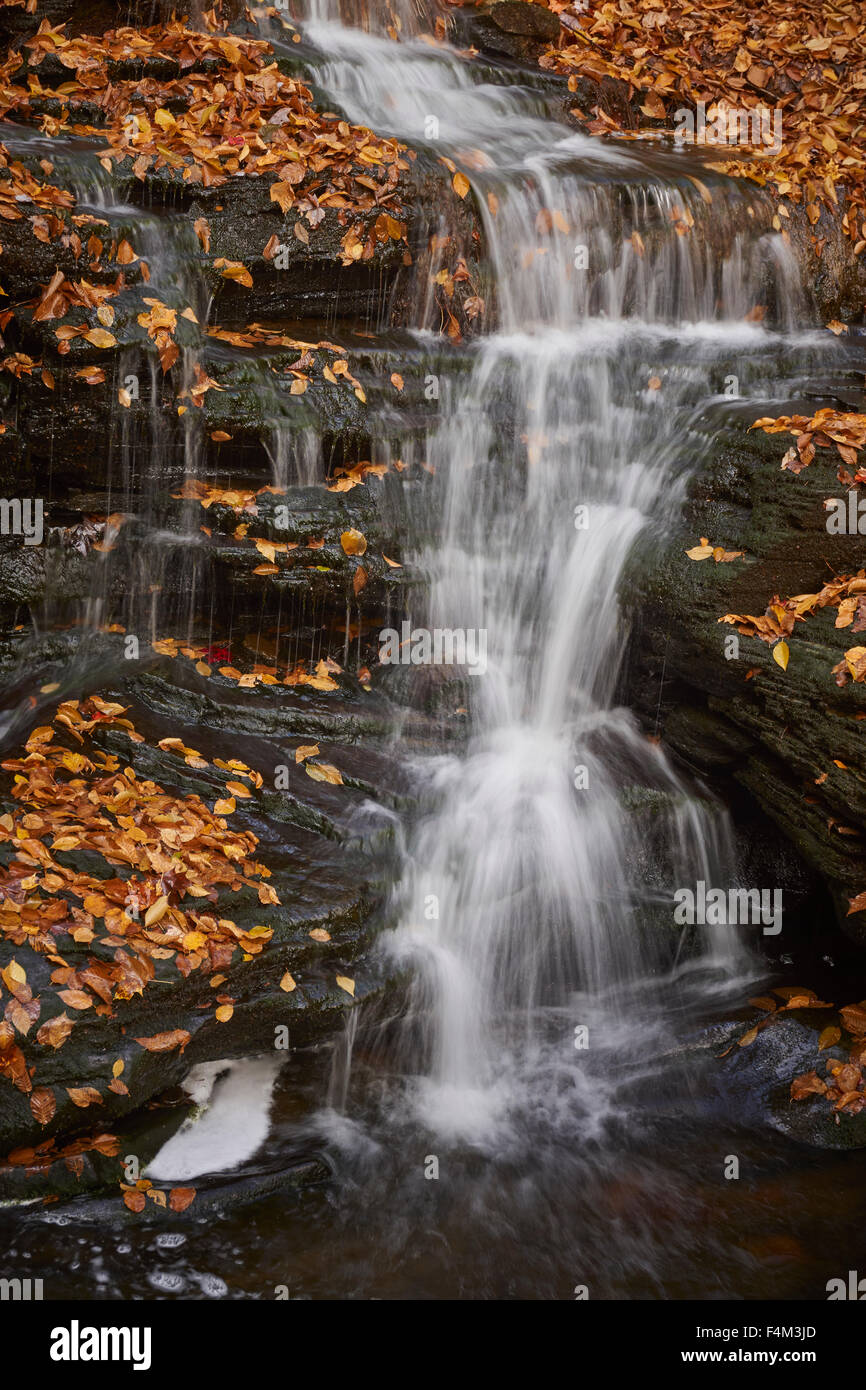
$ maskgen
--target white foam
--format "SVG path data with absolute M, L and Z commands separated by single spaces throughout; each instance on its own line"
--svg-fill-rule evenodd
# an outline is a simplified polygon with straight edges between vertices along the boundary
M 189 1118 L 159 1151 L 146 1170 L 145 1176 L 159 1181 L 192 1179 L 205 1173 L 229 1171 L 252 1157 L 268 1136 L 272 1092 L 282 1060 L 275 1057 L 211 1063 L 195 1068 L 184 1087 L 202 1109 L 197 1116 Z

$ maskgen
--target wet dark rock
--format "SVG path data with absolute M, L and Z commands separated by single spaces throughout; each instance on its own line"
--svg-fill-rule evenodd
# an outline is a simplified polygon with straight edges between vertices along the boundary
M 824 1076 L 824 1063 L 833 1058 L 847 1062 L 847 1049 L 836 1044 L 818 1053 L 818 1037 L 827 1023 L 830 1010 L 804 1009 L 777 1018 L 760 1030 L 754 1041 L 741 1048 L 733 1040 L 745 1033 L 748 1023 L 730 1029 L 728 1041 L 716 1037 L 717 1055 L 716 1068 L 707 1074 L 713 1088 L 725 1095 L 740 1123 L 770 1126 L 796 1142 L 823 1149 L 866 1149 L 866 1114 L 837 1113 L 824 1097 L 818 1095 L 795 1101 L 791 1099 L 790 1090 L 793 1079 L 817 1068 L 819 1076 Z M 717 1056 L 731 1046 L 726 1056 Z
M 504 55 L 509 58 L 527 62 L 538 56 L 543 46 L 555 40 L 559 33 L 559 17 L 542 6 L 519 0 L 496 0 L 496 3 L 460 12 L 452 17 L 458 42 L 478 48 L 485 54 Z
M 34 34 L 44 19 L 53 27 L 65 23 L 68 36 L 105 31 L 125 25 L 145 26 L 171 20 L 177 13 L 178 8 L 174 0 L 40 0 L 37 12 L 28 12 L 25 6 L 7 6 L 0 11 L 0 40 L 6 44 Z M 227 18 L 240 19 L 243 13 L 243 0 L 222 0 L 221 11 Z M 190 0 L 185 9 L 195 23 L 200 21 L 207 6 L 200 0 Z
M 311 780 L 293 758 L 298 735 L 283 722 L 264 728 L 225 713 L 232 744 L 216 720 L 208 729 L 174 689 L 162 703 L 174 716 L 169 723 L 133 700 L 131 713 L 152 741 L 166 733 L 192 740 L 205 757 L 241 756 L 264 775 L 263 787 L 238 807 L 233 824 L 253 830 L 259 841 L 256 853 L 269 867 L 280 904 L 262 906 L 251 883 L 220 902 L 220 909 L 244 931 L 264 922 L 274 933 L 260 954 L 243 959 L 240 951 L 222 971 L 221 993 L 234 999 L 232 1016 L 222 1023 L 215 1016 L 215 997 L 208 972 L 179 973 L 172 959 L 156 960 L 156 975 L 141 995 L 115 1001 L 110 1016 L 73 1012 L 73 1031 L 58 1050 L 36 1043 L 36 1029 L 18 1040 L 29 1066 L 35 1066 L 34 1085 L 52 1088 L 57 1112 L 44 1127 L 33 1117 L 28 1095 L 9 1086 L 0 1119 L 0 1154 L 56 1139 L 60 1145 L 98 1125 L 107 1133 L 183 1078 L 197 1063 L 271 1052 L 277 1045 L 295 1050 L 339 1028 L 347 1009 L 380 993 L 389 985 L 386 971 L 370 954 L 370 942 L 383 921 L 386 868 L 392 849 L 387 820 L 372 821 L 361 813 L 371 796 L 387 804 L 390 760 L 381 752 L 364 753 L 341 742 L 336 726 L 321 747 L 322 757 L 340 765 L 344 783 L 338 787 Z M 131 747 L 126 737 L 106 729 L 95 741 L 133 763 L 139 776 L 150 778 L 176 795 L 198 794 L 210 804 L 225 788 L 217 769 L 194 770 L 150 741 Z M 12 959 L 25 960 L 29 985 L 42 999 L 40 1026 L 63 1008 L 51 985 L 52 963 L 5 940 L 0 946 L 0 969 Z M 112 951 L 95 940 L 84 946 L 63 935 L 57 944 L 67 965 L 83 967 L 89 957 L 113 961 Z M 86 851 L 59 852 L 62 864 L 103 877 L 110 870 L 101 856 Z M 191 1036 L 183 1048 L 152 1052 L 135 1039 L 183 1029 Z M 84 1109 L 75 1105 L 66 1088 L 95 1086 L 103 1100 Z M 21 1168 L 0 1169 L 0 1194 L 21 1195 Z M 108 1090 L 116 1061 L 123 1061 L 122 1079 L 128 1095 Z M 92 1181 L 101 1181 L 107 1160 L 97 1153 Z M 336 983 L 338 975 L 355 981 L 352 994 Z M 288 991 L 279 986 L 288 971 L 296 984 Z M 4 865 L 12 851 L 2 846 Z M 39 1182 L 24 1190 L 39 1193 Z
M 557 16 L 540 5 L 524 3 L 524 0 L 496 0 L 492 5 L 481 7 L 480 15 L 489 19 L 498 28 L 506 33 L 521 35 L 551 41 L 559 36 L 559 20 Z
M 775 663 L 770 647 L 755 638 L 739 637 L 739 660 L 725 659 L 725 641 L 736 629 L 718 622 L 725 613 L 762 614 L 774 596 L 817 592 L 832 574 L 854 573 L 863 564 L 859 537 L 828 535 L 824 500 L 845 493 L 836 476 L 840 461 L 833 451 L 819 449 L 812 465 L 796 476 L 779 468 L 789 438 L 746 429 L 764 410 L 739 404 L 725 411 L 715 406 L 701 424 L 703 463 L 693 477 L 680 526 L 661 550 L 645 546 L 626 585 L 636 608 L 625 683 L 628 698 L 687 766 L 709 776 L 715 790 L 743 788 L 829 886 L 842 927 L 860 941 L 866 940 L 861 914 L 847 917 L 848 901 L 866 885 L 866 795 L 855 771 L 861 760 L 866 688 L 861 682 L 838 686 L 831 670 L 859 639 L 847 628 L 835 628 L 836 609 L 827 608 L 799 623 L 789 641 L 790 659 L 786 672 Z M 774 404 L 772 414 L 809 413 L 826 403 L 856 410 L 856 386 L 842 380 L 831 397 L 817 387 L 808 401 Z M 702 535 L 731 549 L 744 549 L 746 558 L 731 563 L 693 562 L 684 554 Z
M 243 1172 L 223 1181 L 194 1182 L 196 1196 L 186 1211 L 173 1211 L 169 1205 L 163 1206 L 149 1199 L 141 1212 L 130 1211 L 122 1202 L 120 1196 L 90 1197 L 79 1202 L 71 1201 L 62 1209 L 66 1219 L 102 1227 L 116 1225 L 120 1228 L 131 1225 L 148 1224 L 158 1225 L 161 1230 L 181 1229 L 198 1220 L 217 1217 L 233 1208 L 279 1196 L 289 1196 L 330 1181 L 333 1175 L 327 1164 L 319 1157 L 301 1158 L 272 1170 Z M 115 1159 L 111 1179 L 98 1183 L 95 1190 L 106 1190 L 117 1181 L 118 1163 Z M 154 1187 L 169 1195 L 172 1185 L 153 1183 Z M 166 1134 L 161 1137 L 162 1143 L 170 1136 Z

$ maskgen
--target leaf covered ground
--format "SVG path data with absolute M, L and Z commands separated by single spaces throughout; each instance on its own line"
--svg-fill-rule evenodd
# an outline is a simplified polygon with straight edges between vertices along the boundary
M 791 0 L 768 0 L 757 6 L 742 0 L 695 3 L 688 0 L 592 0 L 576 5 L 549 0 L 548 7 L 560 16 L 560 38 L 540 58 L 541 67 L 574 78 L 578 75 L 621 80 L 640 100 L 638 107 L 644 128 L 672 127 L 675 111 L 704 102 L 708 121 L 721 109 L 768 108 L 781 112 L 782 150 L 758 150 L 724 162 L 725 172 L 751 179 L 775 192 L 783 219 L 789 203 L 802 204 L 812 226 L 819 222 L 822 205 L 836 215 L 859 254 L 866 248 L 866 165 L 863 154 L 864 107 L 866 103 L 866 11 L 860 0 L 836 0 L 818 5 Z M 598 133 L 626 133 L 617 117 L 600 108 L 580 113 Z

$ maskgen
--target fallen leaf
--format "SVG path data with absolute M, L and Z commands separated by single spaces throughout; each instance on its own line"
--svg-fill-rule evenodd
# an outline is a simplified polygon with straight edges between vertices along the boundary
M 86 1108 L 93 1104 L 103 1104 L 103 1098 L 95 1087 L 89 1087 L 72 1088 L 66 1087 L 67 1093 L 75 1106 L 79 1108 Z
M 175 1029 L 147 1037 L 136 1037 L 135 1041 L 148 1051 L 157 1052 L 171 1051 L 178 1047 L 183 1051 L 190 1040 L 190 1033 L 182 1029 Z
M 311 779 L 336 785 L 343 785 L 342 776 L 338 769 L 332 764 L 304 762 L 304 770 Z
M 348 555 L 363 555 L 367 549 L 367 543 L 366 539 L 362 533 L 355 529 L 351 528 L 342 533 L 340 540 L 343 551 Z
M 47 1125 L 53 1117 L 56 1111 L 56 1100 L 53 1090 L 49 1087 L 37 1087 L 32 1092 L 29 1099 L 30 1108 L 34 1117 L 41 1126 Z

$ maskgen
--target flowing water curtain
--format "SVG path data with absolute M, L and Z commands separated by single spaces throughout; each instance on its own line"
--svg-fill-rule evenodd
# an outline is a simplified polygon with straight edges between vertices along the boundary
M 413 37 L 420 31 L 432 32 L 438 10 L 434 0 L 285 0 L 286 10 L 291 7 L 292 18 L 319 23 L 341 23 L 351 28 L 395 39 Z
M 473 346 L 475 365 L 467 385 L 451 385 L 442 424 L 427 443 L 436 478 L 435 517 L 417 516 L 417 534 L 434 534 L 416 557 L 431 579 L 423 619 L 430 629 L 481 629 L 488 635 L 487 673 L 470 689 L 473 733 L 466 755 L 437 757 L 428 770 L 428 790 L 437 807 L 417 828 L 398 896 L 404 921 L 390 942 L 396 957 L 414 964 L 417 1017 L 425 1019 L 427 1064 L 442 1093 L 478 1096 L 497 1071 L 504 1044 L 532 1034 L 546 1008 L 566 1006 L 575 989 L 603 994 L 677 958 L 678 933 L 643 929 L 647 913 L 672 915 L 673 890 L 681 878 L 729 879 L 733 869 L 723 815 L 707 801 L 695 799 L 627 713 L 612 705 L 624 640 L 618 594 L 621 575 L 638 536 L 674 513 L 684 474 L 682 431 L 700 401 L 714 395 L 734 344 L 766 345 L 741 320 L 765 295 L 768 275 L 779 322 L 790 323 L 803 310 L 789 254 L 771 230 L 771 210 L 756 191 L 564 129 L 558 142 L 529 100 L 511 90 L 477 89 L 472 71 L 455 60 L 338 28 L 311 33 L 324 50 L 319 80 L 353 117 L 416 140 L 428 114 L 441 112 L 442 152 L 472 173 L 496 281 L 497 331 Z M 639 832 L 625 795 L 635 784 L 661 794 L 668 880 L 652 887 L 641 881 Z M 738 957 L 738 939 L 731 932 L 701 942 L 707 958 L 730 966 Z M 664 405 L 658 395 L 653 363 L 667 363 Z

